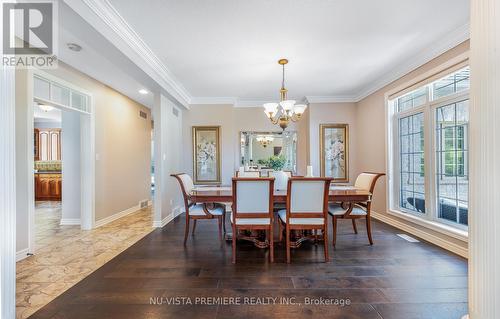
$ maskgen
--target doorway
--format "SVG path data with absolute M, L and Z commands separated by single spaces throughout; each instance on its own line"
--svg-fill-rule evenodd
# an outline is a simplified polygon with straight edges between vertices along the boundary
M 32 193 L 30 197 L 29 228 L 29 251 L 32 255 L 35 250 L 51 243 L 55 239 L 51 235 L 60 234 L 61 230 L 78 231 L 82 229 L 92 229 L 95 223 L 94 212 L 95 175 L 94 162 L 95 157 L 94 144 L 94 118 L 92 100 L 92 96 L 88 93 L 67 82 L 41 71 L 34 71 L 32 79 L 32 95 L 33 106 L 29 115 L 33 117 L 28 128 L 33 139 L 29 153 L 34 155 L 28 161 L 28 168 L 30 177 L 33 182 Z

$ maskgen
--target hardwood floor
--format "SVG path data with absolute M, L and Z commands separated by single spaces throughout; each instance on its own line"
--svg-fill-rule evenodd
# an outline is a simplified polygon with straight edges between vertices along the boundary
M 379 222 L 373 222 L 374 246 L 369 246 L 362 221 L 358 224 L 359 235 L 352 234 L 351 222 L 340 222 L 336 249 L 332 250 L 330 245 L 331 262 L 323 263 L 323 246 L 309 244 L 292 251 L 292 264 L 286 264 L 283 246 L 275 247 L 275 264 L 268 263 L 267 252 L 245 243 L 238 243 L 237 265 L 231 264 L 231 246 L 229 242 L 221 248 L 217 235 L 217 224 L 212 221 L 199 222 L 194 236 L 189 237 L 187 246 L 183 247 L 184 216 L 180 216 L 162 229 L 155 230 L 34 314 L 31 318 L 285 318 L 313 317 L 318 318 L 422 318 L 457 319 L 467 312 L 467 260 L 424 242 L 411 243 L 395 235 L 401 231 Z M 209 297 L 240 297 L 240 305 L 200 304 Z M 323 300 L 331 300 L 344 306 L 320 304 Z M 151 299 L 164 302 L 159 305 L 151 304 Z M 269 304 L 251 305 L 251 301 Z M 306 304 L 307 299 L 319 304 Z M 169 305 L 173 300 L 180 304 Z M 189 300 L 193 304 L 182 304 Z
M 37 202 L 36 221 L 36 242 L 37 247 L 35 255 L 27 257 L 16 264 L 16 319 L 26 318 L 97 269 L 152 231 L 152 213 L 150 207 L 141 210 L 96 229 L 89 231 L 82 231 L 79 226 L 61 226 L 59 223 L 61 215 L 61 208 L 60 203 L 52 202 Z

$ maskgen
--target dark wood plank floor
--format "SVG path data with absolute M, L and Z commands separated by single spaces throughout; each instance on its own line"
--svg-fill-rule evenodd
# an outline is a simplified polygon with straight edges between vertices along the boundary
M 268 264 L 267 252 L 245 243 L 238 244 L 237 265 L 232 265 L 230 243 L 220 246 L 217 237 L 217 227 L 215 221 L 199 221 L 195 236 L 190 236 L 186 249 L 182 246 L 184 219 L 182 215 L 166 226 L 153 232 L 34 314 L 31 318 L 227 318 L 335 318 L 436 319 L 459 318 L 467 312 L 467 261 L 426 242 L 410 243 L 395 235 L 402 232 L 382 223 L 373 222 L 375 246 L 369 246 L 362 221 L 358 222 L 359 235 L 353 234 L 350 221 L 340 221 L 337 249 L 332 250 L 330 242 L 331 262 L 323 264 L 323 249 L 321 245 L 305 245 L 292 252 L 292 264 L 285 264 L 283 247 L 275 247 L 275 264 Z M 238 305 L 199 304 L 208 297 L 220 298 L 227 297 L 241 298 Z M 321 302 L 322 298 L 345 305 L 305 304 L 306 300 Z M 266 298 L 278 298 L 275 304 L 249 304 L 272 300 Z M 151 298 L 164 303 L 160 305 L 151 304 Z M 169 305 L 173 300 L 180 304 Z

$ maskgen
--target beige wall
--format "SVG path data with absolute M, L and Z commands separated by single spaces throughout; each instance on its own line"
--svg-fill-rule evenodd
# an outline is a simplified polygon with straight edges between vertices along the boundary
M 238 169 L 240 160 L 239 135 L 241 131 L 260 131 L 265 132 L 282 130 L 277 126 L 272 124 L 267 118 L 261 107 L 256 107 L 236 108 L 231 105 L 191 105 L 189 110 L 184 111 L 183 118 L 183 139 L 185 147 L 184 154 L 184 171 L 193 174 L 192 145 L 192 126 L 221 126 L 222 164 L 222 184 L 229 184 L 234 173 Z M 305 171 L 306 145 L 300 138 L 297 145 L 298 153 L 297 157 L 299 172 Z M 299 126 L 294 122 L 286 129 L 298 131 L 299 136 L 304 135 L 305 126 Z
M 356 116 L 357 128 L 357 141 L 355 145 L 356 151 L 356 174 L 365 171 L 386 172 L 386 135 L 385 131 L 386 125 L 385 94 L 391 90 L 411 81 L 417 77 L 433 69 L 455 57 L 468 51 L 469 49 L 469 40 L 454 48 L 383 88 L 365 98 L 357 103 L 357 112 Z M 382 178 L 375 189 L 374 195 L 373 210 L 377 212 L 385 214 L 387 210 L 386 195 L 386 178 Z M 411 224 L 412 227 L 422 228 L 412 223 L 393 216 L 386 215 L 404 224 Z M 425 230 L 435 236 L 443 236 L 429 230 Z M 458 244 L 466 247 L 466 243 L 458 241 Z M 457 241 L 451 238 L 446 239 L 455 242 Z
M 313 173 L 316 177 L 320 175 L 320 150 L 319 146 L 320 140 L 320 135 L 319 128 L 321 124 L 349 124 L 349 182 L 353 183 L 357 172 L 356 167 L 357 151 L 356 149 L 357 139 L 356 104 L 357 103 L 323 103 L 319 104 L 310 104 L 308 108 L 309 110 L 309 140 L 310 162 L 313 167 Z
M 228 184 L 236 169 L 238 169 L 240 160 L 239 135 L 240 131 L 281 131 L 279 127 L 271 123 L 267 118 L 261 107 L 236 108 L 231 105 L 191 105 L 189 110 L 185 111 L 183 123 L 184 135 L 184 145 L 190 145 L 184 152 L 185 171 L 192 174 L 192 126 L 201 125 L 216 125 L 221 126 L 222 132 L 221 142 L 222 146 L 222 180 L 224 184 Z M 290 124 L 287 130 L 292 131 L 297 131 L 298 136 L 297 147 L 297 173 L 305 176 L 307 164 L 313 165 L 314 174 L 319 176 L 319 125 L 325 123 L 348 123 L 350 130 L 350 180 L 354 177 L 356 171 L 355 166 L 356 150 L 354 146 L 356 142 L 356 103 L 332 103 L 328 104 L 312 104 L 307 108 L 300 121 Z
M 95 149 L 96 155 L 95 170 L 96 174 L 95 205 L 95 217 L 97 221 L 137 205 L 141 200 L 150 199 L 151 119 L 151 113 L 149 109 L 96 80 L 60 62 L 56 70 L 48 70 L 49 73 L 91 93 L 93 97 L 95 109 Z M 140 109 L 148 114 L 148 120 L 144 119 L 139 116 Z

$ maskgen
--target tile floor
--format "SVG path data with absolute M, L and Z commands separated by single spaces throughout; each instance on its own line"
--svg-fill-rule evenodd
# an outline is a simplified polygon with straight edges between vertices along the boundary
M 144 209 L 99 228 L 89 231 L 82 231 L 79 226 L 60 226 L 61 210 L 60 202 L 37 202 L 35 215 L 36 233 L 36 254 L 17 263 L 16 296 L 16 318 L 26 318 L 126 249 L 152 231 L 152 213 L 151 208 Z

